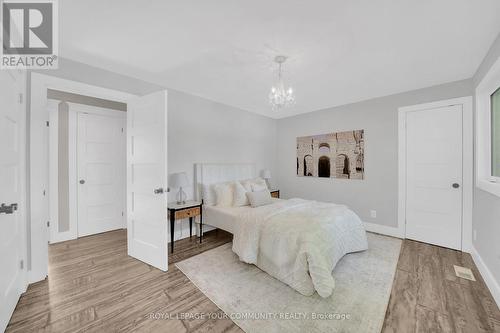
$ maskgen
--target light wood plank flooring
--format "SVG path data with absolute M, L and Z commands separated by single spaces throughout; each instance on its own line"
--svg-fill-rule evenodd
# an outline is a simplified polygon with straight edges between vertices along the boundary
M 174 254 L 169 254 L 169 271 L 164 273 L 126 255 L 126 230 L 118 230 L 49 246 L 49 278 L 29 286 L 27 292 L 22 295 L 8 327 L 7 332 L 166 332 L 242 332 L 233 322 L 227 319 L 193 318 L 150 318 L 151 314 L 214 313 L 222 315 L 222 311 L 192 284 L 173 264 L 178 261 L 231 241 L 231 235 L 221 231 L 207 233 L 201 246 L 195 237 L 176 242 Z M 404 241 L 384 326 L 383 332 L 500 332 L 500 313 L 469 255 L 455 251 L 411 241 Z M 453 271 L 453 263 L 470 267 L 479 281 L 473 282 L 456 278 Z

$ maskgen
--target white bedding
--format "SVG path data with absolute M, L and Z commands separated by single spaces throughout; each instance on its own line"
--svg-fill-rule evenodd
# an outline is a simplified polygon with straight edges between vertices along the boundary
M 303 294 L 308 296 L 317 291 L 320 296 L 327 297 L 331 295 L 335 286 L 332 272 L 336 264 L 345 254 L 368 249 L 365 229 L 359 217 L 345 206 L 299 199 L 282 200 L 276 199 L 273 204 L 253 208 L 249 206 L 239 207 L 226 207 L 208 206 L 204 207 L 204 223 L 233 233 L 233 251 L 239 256 L 240 260 L 257 266 L 264 271 Z
M 240 213 L 234 226 L 233 250 L 243 262 L 254 264 L 264 271 L 293 288 L 304 295 L 310 296 L 316 291 L 321 297 L 327 297 L 331 295 L 335 286 L 332 272 L 336 264 L 345 254 L 368 249 L 365 229 L 359 217 L 345 206 L 299 199 L 279 200 L 273 204 L 251 209 Z

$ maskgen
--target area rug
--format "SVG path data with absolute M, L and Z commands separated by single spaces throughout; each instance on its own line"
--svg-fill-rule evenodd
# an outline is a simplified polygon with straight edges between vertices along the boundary
M 308 297 L 300 294 L 286 285 L 270 276 L 255 266 L 240 262 L 237 256 L 231 250 L 232 242 L 175 264 L 190 280 L 232 320 L 247 333 L 264 332 L 268 333 L 277 332 L 381 332 L 389 299 L 401 245 L 399 239 L 368 233 L 369 250 L 346 255 L 337 265 L 333 272 L 336 284 L 333 294 L 327 298 L 321 298 L 318 294 Z

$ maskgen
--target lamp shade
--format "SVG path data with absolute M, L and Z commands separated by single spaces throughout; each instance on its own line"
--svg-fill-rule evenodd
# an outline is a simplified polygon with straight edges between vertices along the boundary
M 263 170 L 261 172 L 261 177 L 265 179 L 271 179 L 271 171 L 267 169 Z
M 189 185 L 189 183 L 187 175 L 185 172 L 179 172 L 181 173 L 176 173 L 170 174 L 169 179 L 169 187 L 176 188 L 185 187 Z

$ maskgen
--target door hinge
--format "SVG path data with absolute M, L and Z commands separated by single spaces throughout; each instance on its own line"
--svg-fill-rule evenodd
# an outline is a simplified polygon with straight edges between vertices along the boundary
M 123 133 L 124 132 L 124 128 L 121 128 L 121 132 Z
M 50 126 L 50 122 L 48 121 L 46 121 L 46 127 L 49 127 Z
M 24 269 L 24 260 L 21 260 L 20 263 L 20 269 Z
M 50 227 L 50 221 L 47 221 L 47 227 Z
M 124 216 L 124 212 L 122 211 L 121 215 Z
M 24 99 L 23 97 L 23 93 L 19 93 L 19 104 L 22 104 Z

